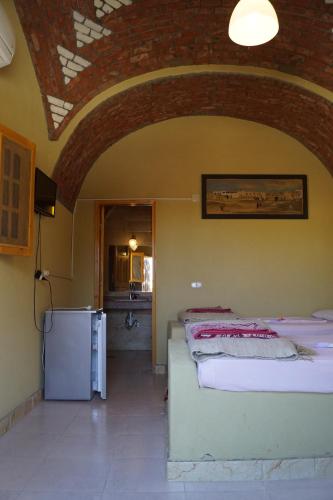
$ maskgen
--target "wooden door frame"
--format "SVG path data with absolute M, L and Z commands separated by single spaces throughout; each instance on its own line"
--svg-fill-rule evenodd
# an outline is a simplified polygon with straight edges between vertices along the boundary
M 155 249 L 156 243 L 155 239 L 156 231 L 156 201 L 147 199 L 148 200 L 95 200 L 95 233 L 94 286 L 94 306 L 98 308 L 103 308 L 103 292 L 104 276 L 103 272 L 104 268 L 104 208 L 112 205 L 139 206 L 150 206 L 152 213 L 152 246 L 153 268 L 153 281 L 152 304 L 152 364 L 154 368 L 156 365 L 156 281 L 156 258 Z

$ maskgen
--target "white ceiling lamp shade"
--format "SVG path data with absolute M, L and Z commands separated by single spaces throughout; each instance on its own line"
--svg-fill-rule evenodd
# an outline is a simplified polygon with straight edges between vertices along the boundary
M 229 24 L 229 36 L 231 40 L 237 44 L 250 47 L 260 45 L 266 43 L 275 37 L 279 30 L 279 24 L 277 15 L 273 6 L 268 0 L 240 0 L 237 4 L 231 16 Z
M 9 20 L 4 9 L 0 4 L 0 68 L 9 65 L 11 62 L 15 52 L 15 36 Z
M 131 248 L 131 250 L 135 252 L 137 250 L 138 246 L 138 244 L 135 236 L 133 234 L 131 238 L 130 238 L 128 243 L 130 248 Z

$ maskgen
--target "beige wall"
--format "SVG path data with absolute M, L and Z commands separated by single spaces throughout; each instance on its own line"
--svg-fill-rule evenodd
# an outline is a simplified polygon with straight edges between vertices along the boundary
M 34 327 L 33 316 L 33 293 L 34 257 L 14 257 L 0 254 L 0 419 L 41 387 L 41 336 Z M 47 137 L 46 126 L 40 93 L 22 32 L 15 13 L 13 1 L 5 0 L 4 5 L 12 21 L 17 37 L 17 51 L 13 62 L 10 66 L 0 69 L 0 123 L 12 129 L 36 143 L 36 162 L 46 173 L 51 174 L 53 166 L 49 158 L 51 147 Z M 68 278 L 70 273 L 71 233 L 71 214 L 58 203 L 55 220 L 42 219 L 43 251 L 42 267 L 53 273 Z M 70 304 L 71 283 L 66 279 L 53 277 L 51 280 L 55 305 L 66 305 Z M 41 311 L 49 306 L 48 283 L 37 283 L 37 312 L 38 320 Z M 37 225 L 37 217 L 35 216 L 35 229 Z
M 168 320 L 176 317 L 177 311 L 187 306 L 220 304 L 246 315 L 309 314 L 318 307 L 332 307 L 333 283 L 333 262 L 331 256 L 333 241 L 333 179 L 319 161 L 297 141 L 276 130 L 255 123 L 220 117 L 193 117 L 176 119 L 145 128 L 123 139 L 100 157 L 87 177 L 80 194 L 80 198 L 171 198 L 157 201 L 156 256 L 158 362 L 166 362 L 166 325 Z M 200 203 L 191 202 L 191 194 L 200 194 L 201 173 L 290 173 L 307 175 L 309 192 L 309 220 L 201 220 Z M 93 206 L 92 202 L 82 201 L 78 203 L 76 225 L 80 238 L 79 247 L 91 246 L 92 233 L 81 229 L 79 218 L 85 224 Z M 75 278 L 84 284 L 81 289 L 92 286 L 92 271 L 83 260 Z M 202 280 L 203 289 L 192 290 L 190 282 Z M 91 265 L 93 260 L 86 249 L 86 261 Z M 178 201 L 172 198 L 186 198 Z
M 329 250 L 332 246 L 333 179 L 314 157 L 295 141 L 273 130 L 250 123 L 220 118 L 192 118 L 174 120 L 141 130 L 119 142 L 97 161 L 82 189 L 81 197 L 133 198 L 160 197 L 188 197 L 200 191 L 200 174 L 214 172 L 297 172 L 309 174 L 310 220 L 303 221 L 201 221 L 199 205 L 188 201 L 159 201 L 157 208 L 157 285 L 158 361 L 165 362 L 166 323 L 169 318 L 175 317 L 177 310 L 191 304 L 224 303 L 244 313 L 308 313 L 315 307 L 331 306 L 333 273 Z M 41 386 L 40 337 L 33 326 L 32 307 L 34 259 L 0 255 L 0 419 Z M 2 0 L 3 4 L 13 24 L 17 37 L 17 48 L 13 64 L 0 70 L 0 123 L 27 137 L 37 145 L 37 165 L 50 175 L 60 152 L 74 127 L 84 115 L 106 96 L 121 90 L 122 86 L 116 86 L 97 97 L 79 113 L 57 142 L 49 142 L 40 92 L 24 37 L 17 18 L 13 0 Z M 72 289 L 71 274 L 71 213 L 58 205 L 56 220 L 43 220 L 43 267 L 51 270 L 55 306 L 93 304 L 93 203 L 79 202 L 76 215 L 75 278 Z M 48 306 L 48 288 L 45 283 L 38 283 L 37 312 Z M 193 291 L 188 285 L 194 279 L 204 281 L 203 290 Z M 164 70 L 163 74 L 193 71 L 193 67 Z M 143 75 L 142 80 L 155 77 L 151 75 Z M 132 85 L 139 80 L 134 79 L 127 84 Z

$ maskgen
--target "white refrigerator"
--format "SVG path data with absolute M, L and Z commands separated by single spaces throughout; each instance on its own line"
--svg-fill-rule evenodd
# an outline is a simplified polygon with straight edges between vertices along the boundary
M 90 400 L 97 391 L 102 399 L 106 399 L 106 314 L 99 310 L 83 309 L 63 309 L 49 310 L 45 312 L 44 335 L 44 399 L 49 400 Z

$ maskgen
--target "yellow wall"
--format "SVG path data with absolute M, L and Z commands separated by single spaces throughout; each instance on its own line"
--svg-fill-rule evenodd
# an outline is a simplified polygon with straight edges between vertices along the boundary
M 309 313 L 313 308 L 331 306 L 333 272 L 329 251 L 332 247 L 333 180 L 315 157 L 295 141 L 278 132 L 252 123 L 211 117 L 174 120 L 141 130 L 122 140 L 99 159 L 86 180 L 81 197 L 132 198 L 153 197 L 190 198 L 192 194 L 200 192 L 200 174 L 214 172 L 260 172 L 273 173 L 284 172 L 305 173 L 309 175 L 310 220 L 306 221 L 206 221 L 200 220 L 200 206 L 189 201 L 159 201 L 157 208 L 157 286 L 158 362 L 165 362 L 166 323 L 181 307 L 204 303 L 230 305 L 242 313 Z M 34 259 L 0 255 L 0 419 L 41 386 L 40 337 L 33 325 L 32 307 Z M 0 69 L 0 123 L 27 137 L 37 145 L 37 165 L 50 175 L 61 150 L 78 121 L 101 100 L 129 85 L 159 76 L 157 72 L 134 79 L 109 89 L 85 106 L 57 141 L 49 142 L 40 92 L 27 47 L 16 13 L 13 0 L 2 0 L 3 4 L 11 20 L 17 36 L 17 49 L 13 63 L 9 67 Z M 79 202 L 76 214 L 75 281 L 71 283 L 71 214 L 59 204 L 55 221 L 43 219 L 43 267 L 51 269 L 55 306 L 93 304 L 93 203 Z M 45 283 L 38 283 L 37 313 L 48 306 L 48 288 Z M 193 279 L 204 281 L 203 290 L 193 291 L 188 285 Z M 163 69 L 163 75 L 193 71 L 193 68 Z
M 309 314 L 318 307 L 332 307 L 333 283 L 333 262 L 331 256 L 333 241 L 333 179 L 319 161 L 297 141 L 278 131 L 256 123 L 221 117 L 193 117 L 176 119 L 145 128 L 123 139 L 100 157 L 88 175 L 79 198 L 185 198 L 185 200 L 159 200 L 157 204 L 156 251 L 158 362 L 163 363 L 166 359 L 166 325 L 168 320 L 176 317 L 177 311 L 185 307 L 203 305 L 218 305 L 229 306 L 243 315 Z M 201 173 L 290 173 L 307 175 L 309 192 L 309 220 L 201 220 L 201 204 L 190 201 L 192 194 L 200 194 Z M 81 201 L 77 206 L 76 226 L 81 238 L 75 243 L 81 247 L 91 243 L 92 234 L 82 230 L 79 223 L 86 224 L 89 215 L 91 222 L 93 202 Z M 87 253 L 76 273 L 76 280 L 84 282 L 85 294 L 85 302 L 93 299 L 93 289 L 87 294 L 86 284 L 92 287 L 92 268 L 93 256 Z M 203 289 L 193 290 L 189 283 L 199 280 L 203 282 Z
M 80 307 L 90 305 L 94 305 L 94 221 L 94 202 L 82 202 L 76 205 L 74 220 L 75 218 L 75 225 L 74 232 L 75 236 L 74 247 L 74 270 L 73 293 L 73 303 L 75 307 Z
M 14 257 L 0 254 L 0 413 L 0 419 L 41 387 L 41 337 L 34 327 L 33 316 L 33 293 L 34 257 Z M 47 138 L 46 125 L 40 93 L 25 41 L 14 8 L 14 1 L 6 0 L 3 4 L 12 21 L 17 37 L 17 50 L 12 64 L 5 68 L 0 69 L 0 123 L 12 129 L 36 143 L 36 164 L 50 175 L 54 166 L 50 160 L 50 144 Z M 71 214 L 58 203 L 56 218 L 52 220 L 42 219 L 43 251 L 42 267 L 55 274 L 69 276 L 70 270 L 71 235 Z M 68 280 L 60 278 L 51 278 L 55 305 L 66 305 L 70 303 L 71 284 Z M 47 283 L 37 283 L 37 311 L 38 319 L 42 310 L 49 307 Z M 37 225 L 37 216 L 35 216 L 35 229 Z

